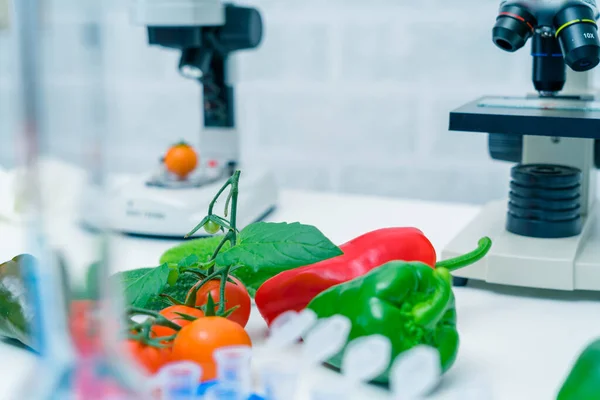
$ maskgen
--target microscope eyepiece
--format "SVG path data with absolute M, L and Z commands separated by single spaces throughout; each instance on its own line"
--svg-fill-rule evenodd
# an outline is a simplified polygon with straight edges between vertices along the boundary
M 556 32 L 555 34 L 559 41 L 567 64 L 575 71 L 581 72 L 590 70 L 596 67 L 600 62 L 600 42 L 598 38 L 598 30 L 593 9 L 584 5 L 568 6 L 556 14 L 554 21 Z
M 522 7 L 515 5 L 509 5 L 501 8 L 492 32 L 493 36 L 493 42 L 501 49 L 510 52 L 514 52 L 523 47 L 534 32 L 534 28 L 537 24 L 535 17 Z

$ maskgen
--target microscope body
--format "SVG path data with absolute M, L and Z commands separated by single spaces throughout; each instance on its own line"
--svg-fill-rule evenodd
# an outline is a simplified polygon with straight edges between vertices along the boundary
M 600 290 L 600 212 L 596 198 L 596 159 L 600 157 L 597 152 L 600 135 L 600 103 L 594 100 L 590 71 L 600 63 L 600 44 L 596 22 L 598 16 L 595 1 L 571 0 L 525 1 L 502 1 L 492 33 L 493 41 L 502 51 L 515 52 L 522 48 L 531 38 L 532 80 L 536 93 L 521 97 L 503 97 L 485 96 L 455 110 L 450 113 L 450 130 L 486 133 L 489 137 L 489 152 L 493 159 L 517 163 L 511 170 L 510 187 L 507 199 L 490 202 L 443 250 L 441 258 L 450 258 L 468 251 L 469 246 L 483 236 L 490 236 L 495 244 L 487 257 L 480 262 L 457 272 L 455 278 L 457 284 L 465 284 L 468 278 L 497 284 L 567 290 Z
M 135 4 L 133 16 L 136 24 L 147 27 L 149 45 L 178 50 L 181 54 L 178 68 L 181 75 L 186 78 L 198 81 L 202 87 L 202 115 L 203 128 L 200 134 L 200 145 L 202 158 L 224 169 L 226 173 L 232 173 L 239 161 L 239 139 L 236 121 L 234 88 L 236 67 L 234 52 L 259 47 L 263 37 L 263 27 L 260 13 L 255 8 L 241 7 L 231 4 L 225 4 L 219 0 L 180 0 L 176 2 L 169 0 L 138 0 Z
M 263 219 L 275 209 L 278 199 L 278 191 L 275 177 L 267 168 L 240 168 L 239 134 L 235 111 L 235 52 L 258 47 L 262 41 L 263 29 L 261 15 L 256 9 L 223 3 L 219 0 L 135 0 L 132 9 L 133 23 L 147 29 L 147 44 L 180 52 L 179 64 L 175 66 L 183 77 L 197 82 L 201 88 L 202 100 L 199 115 L 202 120 L 198 146 L 200 162 L 196 172 L 184 180 L 174 179 L 162 168 L 156 173 L 146 173 L 129 177 L 115 186 L 111 195 L 112 207 L 110 226 L 117 231 L 141 236 L 175 238 L 182 238 L 203 218 L 213 197 L 236 169 L 244 170 L 239 190 L 245 194 L 238 202 L 238 225 L 240 229 L 249 224 Z M 91 214 L 84 223 L 96 227 L 98 223 Z M 174 132 L 173 142 L 179 140 L 181 134 Z M 201 229 L 194 236 L 205 235 Z

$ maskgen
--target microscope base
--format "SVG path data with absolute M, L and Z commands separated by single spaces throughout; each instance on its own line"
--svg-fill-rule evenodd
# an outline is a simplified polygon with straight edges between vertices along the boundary
M 506 231 L 505 227 L 507 207 L 507 201 L 497 201 L 487 204 L 470 224 L 459 233 L 446 247 L 442 252 L 442 259 L 452 258 L 471 251 L 481 237 L 487 236 L 491 238 L 493 243 L 491 250 L 485 258 L 474 264 L 454 272 L 455 277 L 485 281 L 490 283 L 515 286 L 562 290 L 585 290 L 600 291 L 600 223 L 600 208 L 597 203 L 591 208 L 588 216 L 584 221 L 583 232 L 577 237 L 558 239 L 541 239 L 519 236 Z
M 176 238 L 181 239 L 197 225 L 207 214 L 209 204 L 227 179 L 222 179 L 198 187 L 177 189 L 147 186 L 148 176 L 138 176 L 119 182 L 111 195 L 109 229 L 128 234 L 155 237 Z M 276 207 L 278 200 L 278 191 L 274 176 L 265 170 L 243 171 L 239 186 L 240 195 L 237 207 L 237 228 L 241 230 L 248 224 L 264 219 Z M 98 227 L 98 217 L 88 211 L 83 223 L 89 227 Z M 223 217 L 223 210 L 228 190 L 219 199 L 214 208 L 215 213 Z M 200 229 L 193 237 L 206 236 L 204 230 Z

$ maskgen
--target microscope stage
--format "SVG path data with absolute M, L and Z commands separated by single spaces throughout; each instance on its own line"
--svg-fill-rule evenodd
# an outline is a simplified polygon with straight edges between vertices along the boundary
M 172 238 L 182 238 L 196 226 L 207 214 L 209 204 L 225 182 L 225 178 L 205 183 L 198 187 L 181 188 L 159 187 L 147 184 L 153 179 L 146 176 L 125 177 L 113 186 L 109 206 L 110 217 L 107 222 L 111 230 L 128 234 L 144 236 Z M 274 176 L 266 171 L 252 169 L 247 172 L 242 170 L 239 189 L 241 194 L 238 200 L 237 226 L 240 230 L 248 224 L 264 219 L 276 206 L 278 199 L 278 192 Z M 92 228 L 98 227 L 101 222 L 98 215 L 93 215 L 93 207 L 87 206 L 83 224 Z M 214 212 L 223 217 L 223 210 L 228 191 L 226 190 L 214 207 Z M 88 204 L 93 204 L 93 193 L 88 192 Z M 194 237 L 207 235 L 201 228 Z
M 470 224 L 459 233 L 446 247 L 442 253 L 442 259 L 449 259 L 469 252 L 481 237 L 487 236 L 492 239 L 493 244 L 487 256 L 478 262 L 452 273 L 455 276 L 505 285 L 561 290 L 587 290 L 600 291 L 600 223 L 600 207 L 597 202 L 584 221 L 583 233 L 575 237 L 556 239 L 541 239 L 515 235 L 505 229 L 507 201 L 497 201 L 487 204 Z
M 533 97 L 482 97 L 455 110 L 450 113 L 450 130 L 457 131 L 503 134 L 513 134 L 558 137 L 567 137 L 600 139 L 600 101 L 595 101 L 591 99 L 575 97 L 553 97 L 545 98 Z

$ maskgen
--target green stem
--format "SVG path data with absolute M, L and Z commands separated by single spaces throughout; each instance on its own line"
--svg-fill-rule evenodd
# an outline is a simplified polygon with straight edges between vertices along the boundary
M 227 217 L 228 217 L 229 209 L 230 202 L 232 198 L 232 192 L 231 190 L 226 200 L 224 208 L 224 216 Z
M 214 265 L 215 264 L 215 260 L 209 260 L 208 262 L 202 263 L 198 262 L 188 266 L 183 267 L 179 267 L 180 269 L 180 273 L 186 272 L 186 271 L 190 270 L 207 269 Z
M 133 322 L 128 328 L 128 330 L 132 330 L 136 331 L 141 330 L 142 327 L 143 329 L 143 323 L 137 323 Z
M 230 266 L 224 268 L 223 273 L 220 284 L 220 299 L 219 306 L 217 314 L 220 315 L 224 313 L 226 304 L 225 293 L 226 286 L 228 278 L 229 272 L 231 268 Z
M 187 273 L 192 274 L 201 279 L 203 279 L 207 276 L 206 274 L 196 270 L 190 269 L 186 269 L 181 272 L 183 273 Z
M 141 333 L 141 335 L 144 341 L 146 341 L 150 339 L 150 336 L 151 324 L 147 322 L 149 321 L 145 321 L 142 326 Z
M 203 218 L 200 223 L 199 223 L 188 233 L 184 236 L 184 238 L 188 238 L 194 234 L 201 228 L 209 221 L 209 216 L 207 216 Z
M 239 184 L 240 172 L 239 170 L 234 173 L 231 179 L 232 180 L 231 197 L 231 217 L 230 221 L 232 229 L 231 247 L 235 247 L 237 240 L 237 205 L 239 189 Z
M 231 231 L 229 231 L 223 238 L 219 244 L 214 251 L 211 257 L 211 262 L 213 262 L 213 265 L 209 267 L 207 272 L 209 276 L 214 273 L 214 262 L 218 254 L 221 250 L 222 248 L 229 239 Z
M 472 264 L 478 261 L 484 257 L 488 252 L 492 245 L 492 240 L 488 237 L 482 237 L 478 243 L 478 247 L 474 250 L 470 252 L 460 256 L 454 258 L 441 261 L 435 264 L 435 268 L 444 268 L 450 271 L 454 271 L 456 270 Z
M 209 204 L 208 213 L 209 216 L 213 214 L 213 208 L 221 194 L 223 193 L 228 186 L 232 184 L 232 178 L 230 177 L 220 189 Z
M 153 311 L 140 308 L 132 307 L 128 310 L 128 314 L 138 314 L 143 315 L 150 316 L 155 318 L 155 323 L 159 325 L 165 326 L 178 331 L 180 330 L 180 326 L 168 320 L 158 313 Z M 146 325 L 146 322 L 142 323 Z
M 191 296 L 195 296 L 199 289 L 207 282 L 223 275 L 223 270 L 219 270 L 212 273 L 207 276 L 202 280 L 197 283 L 191 288 L 186 297 L 185 304 L 185 305 L 190 306 L 195 306 L 195 302 L 190 302 Z

